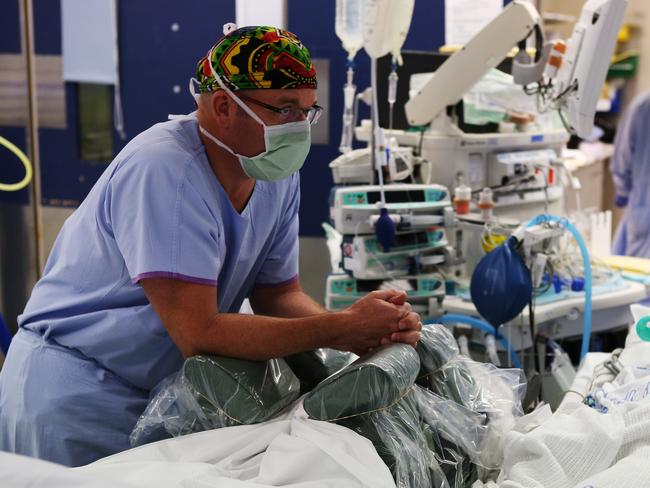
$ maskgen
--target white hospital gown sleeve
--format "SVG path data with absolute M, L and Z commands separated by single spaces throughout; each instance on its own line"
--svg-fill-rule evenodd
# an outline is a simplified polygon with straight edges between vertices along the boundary
M 299 218 L 300 196 L 300 180 L 297 172 L 291 177 L 290 194 L 279 225 L 269 252 L 255 280 L 255 286 L 281 286 L 298 279 L 299 251 Z
M 108 188 L 105 209 L 117 246 L 122 255 L 133 284 L 144 278 L 157 277 L 173 278 L 196 283 L 216 286 L 221 263 L 218 242 L 219 228 L 216 220 L 197 188 L 192 183 L 190 167 L 195 161 L 179 155 L 177 161 L 170 161 L 174 156 L 156 154 L 152 151 L 143 150 L 133 155 L 136 160 L 130 160 L 113 175 Z

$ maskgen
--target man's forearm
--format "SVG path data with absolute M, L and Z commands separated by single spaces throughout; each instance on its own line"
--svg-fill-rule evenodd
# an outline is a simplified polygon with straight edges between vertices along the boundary
M 278 317 L 297 318 L 306 317 L 328 313 L 326 309 L 301 290 L 283 294 L 273 301 L 270 305 L 269 315 Z
M 388 340 L 413 344 L 418 341 L 420 328 L 419 315 L 412 313 L 405 293 L 388 290 L 372 292 L 343 311 L 334 313 L 317 313 L 323 309 L 303 294 L 298 282 L 288 285 L 282 289 L 254 290 L 250 300 L 257 315 L 219 313 L 213 287 L 164 278 L 148 278 L 140 282 L 149 301 L 175 343 L 185 357 L 203 353 L 258 360 L 284 356 L 321 347 L 328 347 L 362 354 Z M 267 307 L 287 315 L 308 314 L 312 316 L 297 318 L 273 317 L 263 311 Z
M 269 288 L 259 288 L 255 290 L 251 297 L 251 304 L 256 314 L 274 317 L 293 318 L 307 317 L 327 313 L 327 310 L 315 301 L 304 292 L 298 283 L 289 286 L 277 289 Z
M 345 326 L 345 317 L 341 314 L 333 314 L 325 313 L 302 318 L 288 319 L 256 315 L 234 314 L 218 314 L 209 326 L 205 328 L 200 337 L 191 338 L 192 350 L 182 352 L 186 357 L 197 354 L 214 354 L 252 360 L 265 360 L 323 347 L 335 347 L 341 327 Z

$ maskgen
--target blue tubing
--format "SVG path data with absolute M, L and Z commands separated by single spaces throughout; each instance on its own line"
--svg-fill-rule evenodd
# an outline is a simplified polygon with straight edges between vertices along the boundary
M 547 214 L 536 216 L 525 225 L 528 227 L 545 223 L 550 222 L 558 223 L 568 230 L 573 236 L 577 242 L 582 255 L 583 261 L 585 285 L 584 287 L 585 293 L 585 307 L 583 319 L 583 331 L 580 361 L 582 361 L 584 357 L 589 351 L 591 338 L 592 314 L 592 270 L 588 251 L 583 239 L 579 232 L 571 222 L 567 219 Z
M 0 315 L 0 350 L 4 355 L 6 357 L 12 338 L 8 328 L 1 314 Z
M 429 320 L 424 323 L 429 324 L 442 324 L 461 323 L 483 331 L 496 337 L 501 343 L 510 355 L 512 363 L 516 368 L 522 368 L 521 363 L 515 351 L 504 336 L 497 332 L 493 326 L 482 320 L 469 316 L 457 314 L 446 314 L 441 317 Z

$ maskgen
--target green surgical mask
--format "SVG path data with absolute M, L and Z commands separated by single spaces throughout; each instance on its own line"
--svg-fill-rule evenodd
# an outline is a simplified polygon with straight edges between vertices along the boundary
M 218 145 L 237 157 L 243 170 L 249 177 L 257 180 L 272 181 L 284 179 L 296 172 L 302 167 L 310 149 L 311 143 L 311 126 L 307 120 L 269 126 L 262 121 L 259 116 L 237 97 L 232 92 L 223 82 L 219 76 L 211 66 L 214 77 L 220 86 L 244 111 L 264 128 L 265 150 L 256 156 L 250 157 L 238 154 L 228 146 L 202 127 L 198 127 L 203 134 Z M 190 89 L 195 98 L 194 85 L 191 80 Z
M 301 121 L 272 126 L 264 126 L 265 145 L 266 150 L 256 156 L 250 157 L 236 153 L 229 147 L 211 134 L 204 127 L 199 127 L 200 131 L 207 137 L 218 145 L 237 157 L 244 171 L 249 177 L 257 180 L 272 181 L 284 179 L 296 172 L 302 167 L 309 151 L 311 142 L 310 133 L 310 124 L 306 121 Z

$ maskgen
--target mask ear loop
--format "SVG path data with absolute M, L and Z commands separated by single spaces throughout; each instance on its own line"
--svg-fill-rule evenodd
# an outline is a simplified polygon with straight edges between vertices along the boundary
M 244 103 L 228 88 L 217 73 L 212 64 L 212 49 L 208 52 L 208 57 L 210 69 L 217 83 L 245 112 L 261 125 L 266 128 L 266 125 L 257 114 Z
M 195 83 L 198 84 L 199 83 L 197 79 L 193 77 L 192 76 L 189 80 L 189 91 L 196 103 L 198 105 L 200 97 L 200 93 L 196 93 L 195 84 Z

